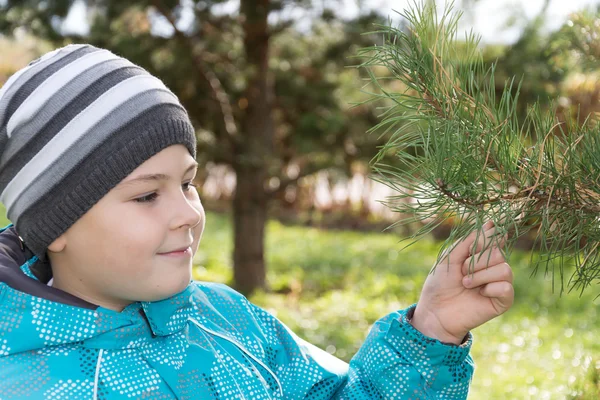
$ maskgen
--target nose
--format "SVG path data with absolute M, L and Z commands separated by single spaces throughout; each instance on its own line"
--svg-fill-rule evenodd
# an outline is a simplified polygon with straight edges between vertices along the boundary
M 182 227 L 193 228 L 200 224 L 203 218 L 203 209 L 199 199 L 196 196 L 194 200 L 187 198 L 185 194 L 181 193 L 178 197 L 178 201 L 173 208 L 172 229 L 178 229 Z

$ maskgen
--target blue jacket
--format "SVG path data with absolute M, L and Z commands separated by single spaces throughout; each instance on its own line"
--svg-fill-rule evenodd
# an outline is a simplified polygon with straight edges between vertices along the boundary
M 473 368 L 470 355 L 471 334 L 461 346 L 447 345 L 423 336 L 410 325 L 407 319 L 414 307 L 390 314 L 376 322 L 364 343 L 349 365 L 299 338 L 271 314 L 248 302 L 245 297 L 224 285 L 193 281 L 183 292 L 162 301 L 133 303 L 120 312 L 89 304 L 44 284 L 33 271 L 40 262 L 21 247 L 13 228 L 0 233 L 0 399 L 222 399 L 354 399 L 466 399 Z

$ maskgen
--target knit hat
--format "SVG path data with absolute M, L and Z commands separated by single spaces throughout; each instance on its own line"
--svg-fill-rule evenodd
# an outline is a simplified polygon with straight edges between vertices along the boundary
M 6 207 L 8 216 L 25 243 L 40 259 L 44 260 L 48 246 L 82 216 L 109 191 L 141 164 L 160 151 L 174 144 L 183 144 L 195 158 L 196 142 L 194 129 L 185 110 L 176 97 L 161 81 L 140 67 L 106 50 L 87 45 L 69 45 L 46 54 L 15 73 L 0 90 L 0 200 Z

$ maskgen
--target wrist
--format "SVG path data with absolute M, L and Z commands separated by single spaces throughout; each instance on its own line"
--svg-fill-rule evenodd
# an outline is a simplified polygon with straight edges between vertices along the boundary
M 409 323 L 417 330 L 425 336 L 438 340 L 443 343 L 458 345 L 461 345 L 467 333 L 459 337 L 450 333 L 444 328 L 436 315 L 432 312 L 422 309 L 417 305 L 409 319 Z

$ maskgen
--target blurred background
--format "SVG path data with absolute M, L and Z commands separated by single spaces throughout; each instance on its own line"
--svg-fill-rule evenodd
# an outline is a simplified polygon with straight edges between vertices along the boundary
M 207 213 L 207 229 L 195 259 L 194 278 L 227 283 L 248 294 L 252 301 L 274 313 L 300 335 L 344 360 L 350 359 L 378 317 L 416 302 L 423 283 L 451 226 L 443 225 L 430 236 L 403 250 L 401 241 L 417 227 L 389 227 L 404 216 L 393 213 L 381 203 L 395 192 L 371 179 L 369 162 L 389 136 L 381 132 L 366 133 L 379 121 L 377 103 L 356 104 L 368 99 L 367 72 L 351 67 L 359 63 L 357 50 L 382 40 L 373 32 L 376 23 L 403 24 L 399 13 L 409 2 L 385 0 L 138 0 L 124 1 L 102 0 L 0 0 L 0 86 L 16 71 L 45 52 L 68 43 L 88 43 L 111 50 L 159 76 L 181 99 L 197 129 L 200 170 L 196 182 Z M 596 399 L 600 397 L 599 291 L 593 287 L 583 294 L 562 292 L 560 279 L 554 279 L 554 270 L 536 271 L 529 267 L 530 245 L 525 239 L 509 260 L 515 271 L 516 304 L 510 312 L 475 330 L 473 354 L 477 367 L 469 399 Z M 576 124 L 600 110 L 600 2 L 596 0 L 456 0 L 455 9 L 464 12 L 461 30 L 473 30 L 483 36 L 480 46 L 487 62 L 497 62 L 496 77 L 499 93 L 509 77 L 523 78 L 519 107 L 525 114 L 527 103 L 539 99 L 563 121 Z M 390 89 L 402 89 L 390 81 Z

